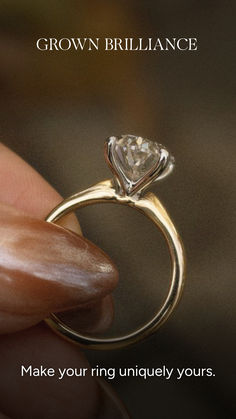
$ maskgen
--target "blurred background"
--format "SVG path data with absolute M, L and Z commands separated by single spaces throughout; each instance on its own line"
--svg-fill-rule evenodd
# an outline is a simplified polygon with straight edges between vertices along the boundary
M 0 46 L 1 56 L 0 77 L 1 87 L 0 108 L 1 114 L 0 136 L 2 141 L 18 153 L 38 170 L 64 197 L 111 176 L 103 158 L 103 142 L 107 136 L 119 134 L 136 134 L 164 143 L 176 158 L 176 168 L 174 174 L 153 188 L 169 212 L 183 238 L 187 256 L 187 281 L 181 304 L 165 325 L 150 339 L 144 343 L 129 349 L 110 352 L 88 352 L 87 356 L 93 365 L 122 367 L 139 365 L 145 367 L 212 367 L 217 375 L 213 378 L 190 378 L 179 381 L 159 379 L 118 379 L 112 383 L 134 418 L 169 419 L 177 417 L 199 419 L 233 418 L 234 382 L 232 373 L 235 363 L 235 302 L 234 298 L 235 264 L 235 152 L 235 2 L 182 0 L 176 2 L 168 0 L 126 1 L 113 2 L 102 0 L 98 2 L 78 1 L 0 1 Z M 139 214 L 129 209 L 101 205 L 81 210 L 78 215 L 84 234 L 107 252 L 117 264 L 120 274 L 120 283 L 114 297 L 116 315 L 110 335 L 128 331 L 150 318 L 163 300 L 169 285 L 170 271 L 168 252 L 162 236 Z M 101 37 L 197 37 L 199 49 L 194 52 L 112 52 L 96 51 L 40 52 L 35 45 L 39 37 Z

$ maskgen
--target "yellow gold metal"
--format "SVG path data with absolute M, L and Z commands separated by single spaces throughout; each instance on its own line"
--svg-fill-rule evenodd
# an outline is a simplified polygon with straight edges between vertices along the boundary
M 67 339 L 84 347 L 92 349 L 114 349 L 124 347 L 139 342 L 156 331 L 168 318 L 176 306 L 180 299 L 184 283 L 185 265 L 184 250 L 179 236 L 169 216 L 157 197 L 152 193 L 147 193 L 144 197 L 123 195 L 122 196 L 117 192 L 112 180 L 106 180 L 91 187 L 66 199 L 61 203 L 47 216 L 46 221 L 55 223 L 62 217 L 68 213 L 82 207 L 99 203 L 112 203 L 126 205 L 139 211 L 151 220 L 162 232 L 166 240 L 168 245 L 172 263 L 172 274 L 171 283 L 168 294 L 162 306 L 152 319 L 141 327 L 134 331 L 126 335 L 114 338 L 95 338 L 80 334 L 69 327 L 65 324 L 53 313 L 50 317 L 46 319 L 47 324 L 57 333 Z

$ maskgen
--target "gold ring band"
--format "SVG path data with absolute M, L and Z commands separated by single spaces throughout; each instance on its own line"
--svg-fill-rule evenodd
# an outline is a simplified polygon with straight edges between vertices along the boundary
M 172 263 L 172 275 L 170 287 L 166 298 L 163 304 L 151 320 L 136 330 L 128 334 L 119 337 L 111 338 L 95 338 L 78 333 L 65 324 L 54 314 L 45 320 L 50 327 L 61 336 L 83 347 L 94 349 L 114 349 L 124 347 L 140 341 L 152 334 L 166 321 L 176 306 L 180 299 L 184 283 L 185 265 L 185 260 L 183 246 L 180 238 L 170 218 L 165 209 L 157 197 L 152 193 L 148 193 L 142 197 L 135 195 L 121 194 L 112 180 L 106 180 L 95 185 L 82 192 L 76 194 L 66 199 L 61 203 L 47 216 L 46 221 L 55 223 L 62 217 L 70 212 L 82 207 L 99 203 L 111 203 L 125 205 L 135 209 L 142 213 L 148 218 L 160 229 L 164 236 L 168 245 Z

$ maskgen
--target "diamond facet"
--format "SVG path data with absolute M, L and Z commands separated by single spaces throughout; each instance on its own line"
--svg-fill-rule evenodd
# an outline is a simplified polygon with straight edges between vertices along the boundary
M 160 148 L 158 144 L 147 139 L 140 137 L 132 135 L 124 135 L 116 140 L 114 148 L 113 153 L 115 159 L 122 171 L 129 180 L 133 182 L 137 182 L 147 174 L 158 162 L 160 158 Z

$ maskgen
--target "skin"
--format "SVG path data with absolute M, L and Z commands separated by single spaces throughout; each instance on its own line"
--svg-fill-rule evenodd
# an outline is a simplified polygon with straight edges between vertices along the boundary
M 12 207 L 0 204 L 0 215 L 1 219 L 0 230 L 1 243 L 0 258 L 0 286 L 1 290 L 0 301 L 0 326 L 2 332 L 9 333 L 33 325 L 42 319 L 48 316 L 51 311 L 55 312 L 80 306 L 91 304 L 102 299 L 105 295 L 113 290 L 118 280 L 118 273 L 108 256 L 97 247 L 87 240 L 61 227 L 23 215 Z
M 70 232 L 42 221 L 46 215 L 62 199 L 55 190 L 36 172 L 20 158 L 0 143 L 0 214 L 1 218 L 0 235 L 0 284 L 1 288 L 0 305 L 0 369 L 1 373 L 0 384 L 0 418 L 35 419 L 44 417 L 77 419 L 128 418 L 125 408 L 108 385 L 89 376 L 81 378 L 75 377 L 66 378 L 60 381 L 56 377 L 20 377 L 20 365 L 47 366 L 55 369 L 64 367 L 89 368 L 89 364 L 79 348 L 65 341 L 49 330 L 44 323 L 39 323 L 50 311 L 63 311 L 75 306 L 80 312 L 81 329 L 97 331 L 104 329 L 109 325 L 113 315 L 113 307 L 110 293 L 117 283 L 117 271 L 109 257 L 94 245 L 73 232 L 80 233 L 80 228 L 77 221 L 73 215 L 67 216 L 63 223 Z

